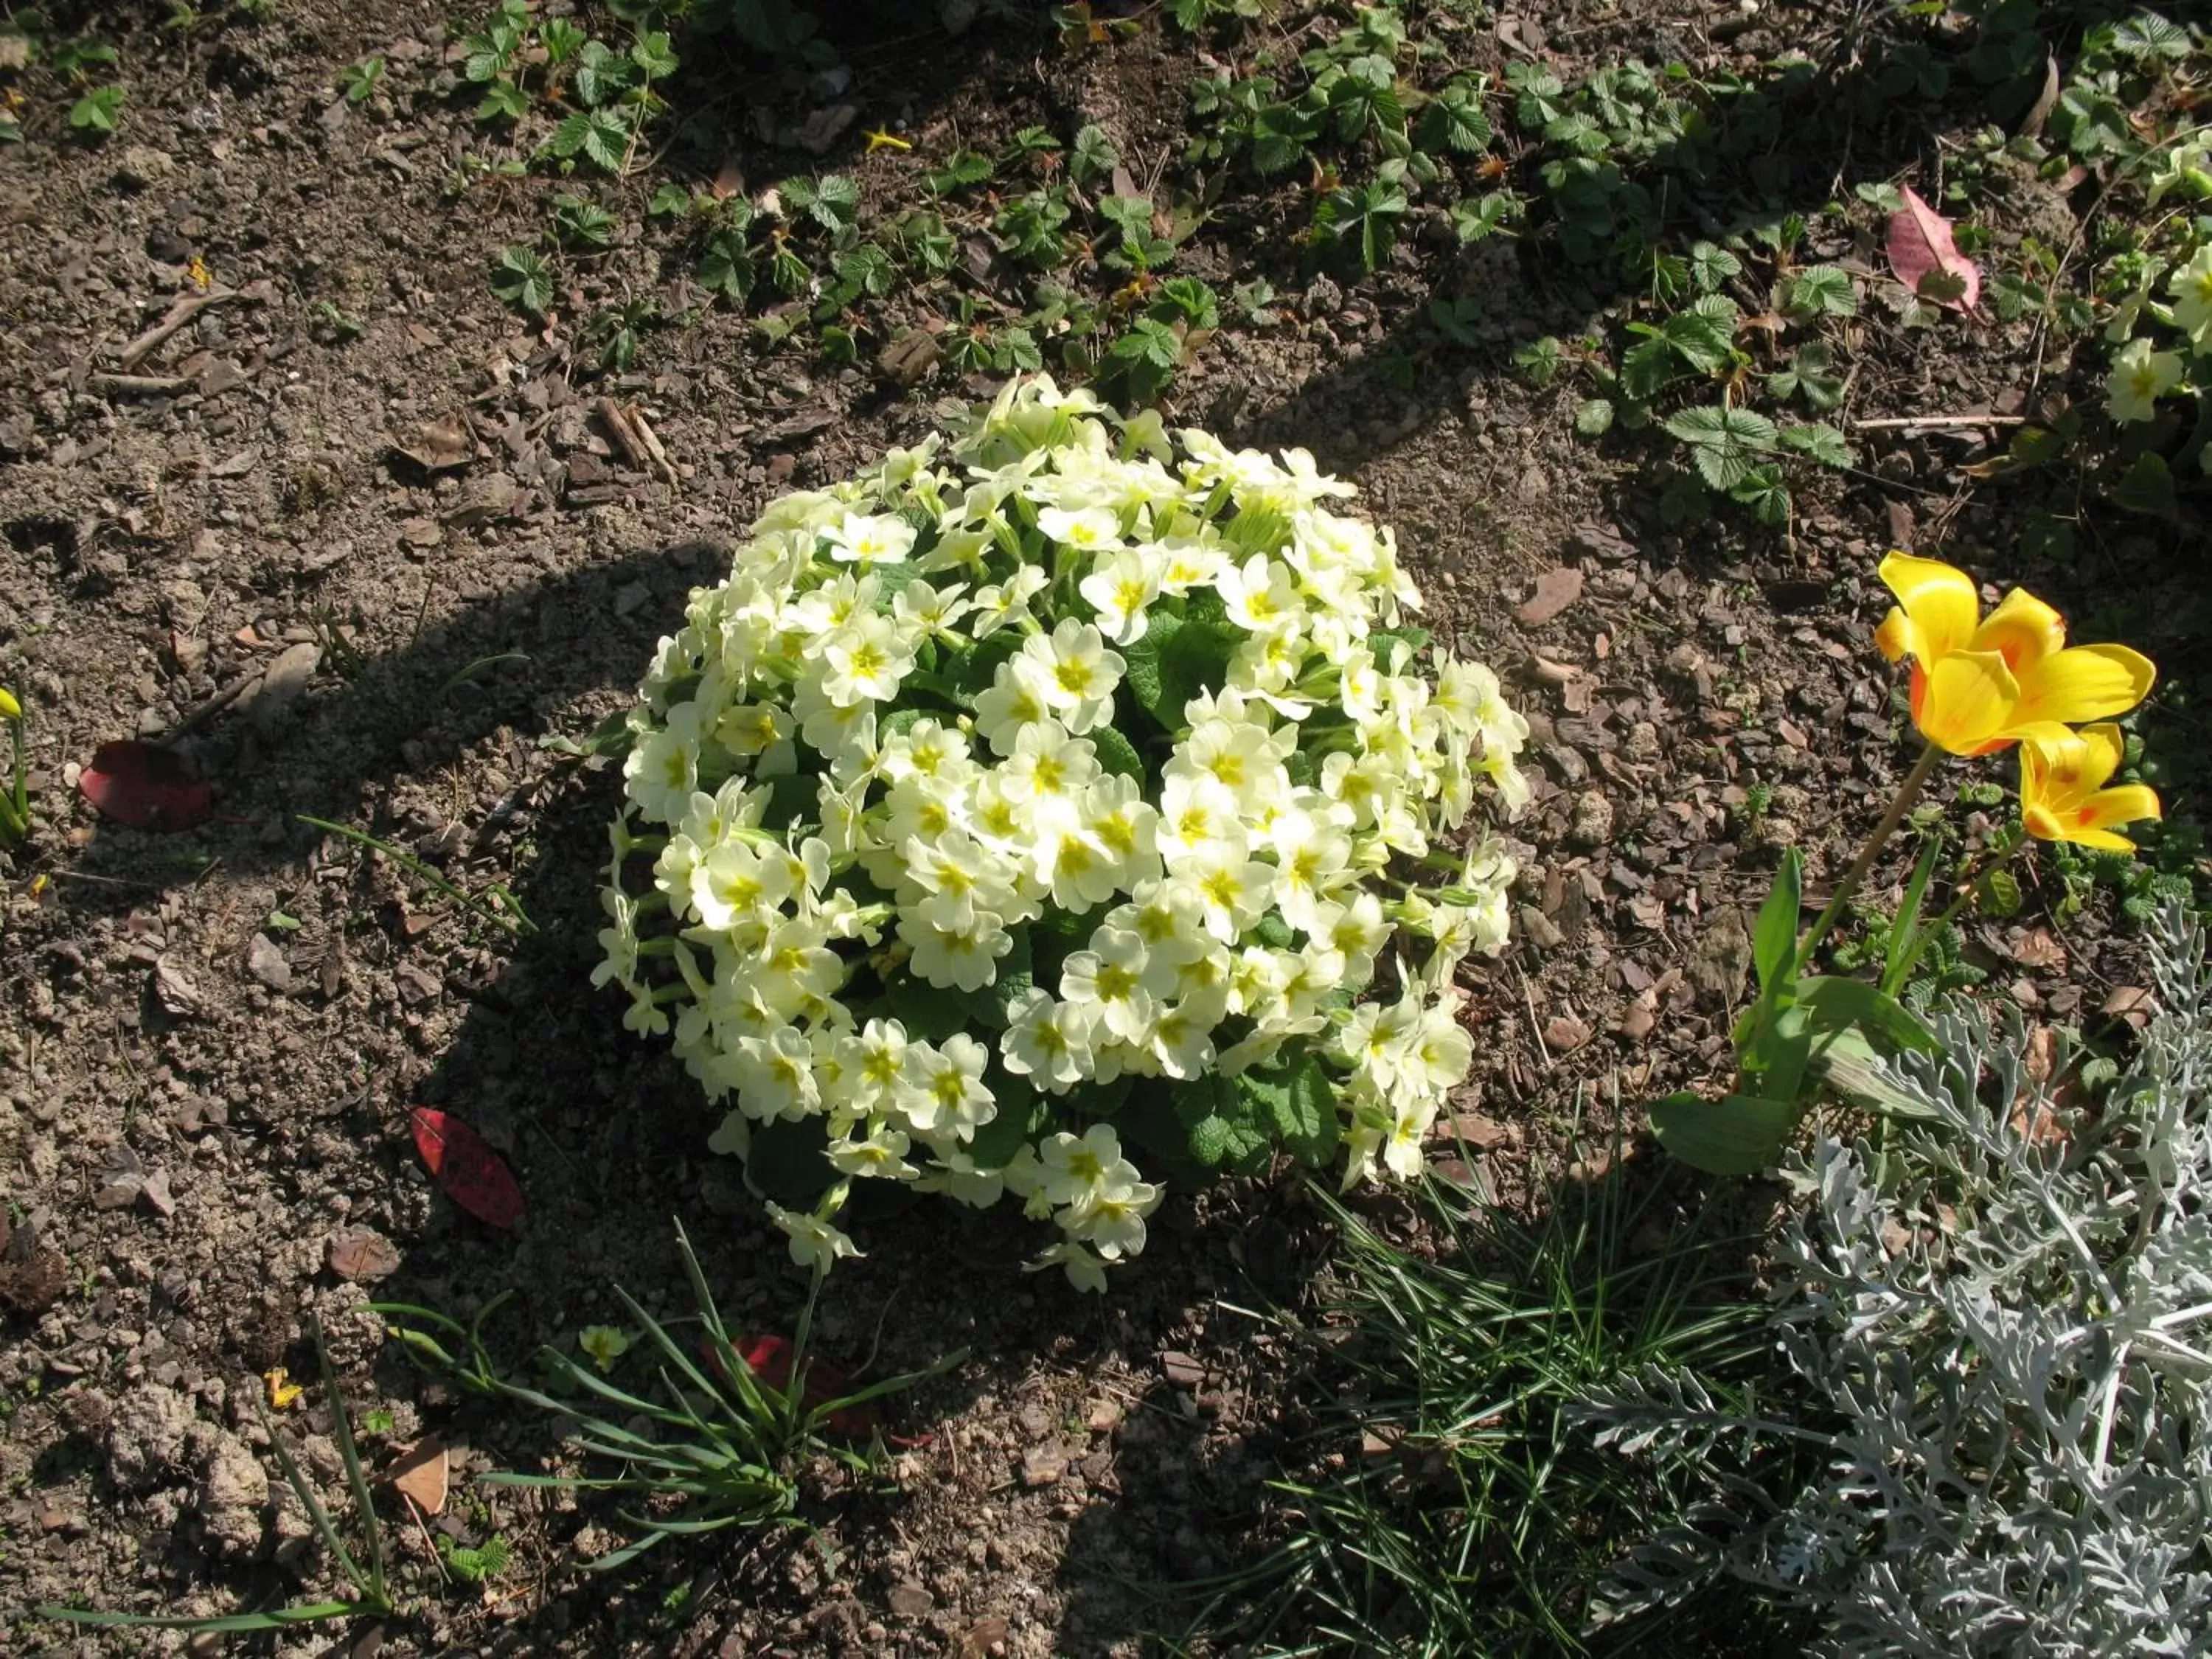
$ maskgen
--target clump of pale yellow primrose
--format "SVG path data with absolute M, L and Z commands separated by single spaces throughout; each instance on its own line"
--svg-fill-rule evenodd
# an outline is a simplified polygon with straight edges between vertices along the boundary
M 1200 431 L 1170 435 L 1155 414 L 1118 422 L 1088 393 L 1018 380 L 950 447 L 933 437 L 832 488 L 784 496 L 755 523 L 723 582 L 693 593 L 683 629 L 662 642 L 635 708 L 597 977 L 626 992 L 631 1030 L 664 1035 L 727 1115 L 711 1144 L 758 1163 L 796 1136 L 818 1145 L 834 1180 L 818 1203 L 769 1209 L 800 1265 L 823 1268 L 856 1249 L 836 1220 L 854 1181 L 891 1180 L 984 1206 L 1010 1194 L 1055 1235 L 1037 1259 L 1089 1288 L 1144 1247 L 1164 1168 L 1261 1169 L 1278 1146 L 1360 1176 L 1418 1172 L 1423 1139 L 1474 1053 L 1454 976 L 1463 957 L 1501 948 L 1513 865 L 1492 842 L 1452 848 L 1485 794 L 1509 812 L 1528 795 L 1515 761 L 1528 732 L 1486 666 L 1440 652 L 1424 667 L 1415 591 L 1389 532 L 1335 509 L 1352 492 L 1300 452 L 1234 451 Z

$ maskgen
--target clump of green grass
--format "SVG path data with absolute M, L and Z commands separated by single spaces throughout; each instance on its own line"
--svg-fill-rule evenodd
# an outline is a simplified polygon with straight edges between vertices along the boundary
M 1338 1402 L 1323 1414 L 1319 1455 L 1307 1471 L 1278 1481 L 1288 1537 L 1261 1565 L 1224 1586 L 1206 1622 L 1243 1652 L 1276 1656 L 1383 1653 L 1445 1659 L 1480 1655 L 1712 1650 L 1675 1622 L 1600 1632 L 1596 1597 L 1610 1570 L 1657 1526 L 1689 1516 L 1730 1473 L 1706 1467 L 1637 1468 L 1598 1449 L 1574 1409 L 1598 1385 L 1656 1363 L 1698 1375 L 1719 1398 L 1737 1398 L 1767 1367 L 1741 1246 L 1711 1213 L 1683 1217 L 1670 1197 L 1684 1187 L 1621 1162 L 1618 1143 L 1604 1174 L 1555 1183 L 1532 1222 L 1439 1180 L 1420 1190 L 1418 1231 L 1395 1237 L 1324 1198 L 1343 1235 L 1343 1273 L 1314 1336 L 1317 1380 Z

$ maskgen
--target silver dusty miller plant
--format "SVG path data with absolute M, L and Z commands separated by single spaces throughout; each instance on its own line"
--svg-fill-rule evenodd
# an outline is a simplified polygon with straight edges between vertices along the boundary
M 1609 1615 L 1680 1599 L 1723 1579 L 1749 1584 L 1817 1620 L 1819 1655 L 2061 1656 L 2212 1653 L 2212 992 L 2203 975 L 2204 937 L 2175 907 L 2152 930 L 2159 1006 L 2130 1061 L 2092 1113 L 2061 1103 L 2064 1066 L 2036 1066 L 2017 1011 L 2007 1008 L 1996 1030 L 1971 1005 L 1940 1017 L 1940 1052 L 1902 1060 L 1893 1075 L 1919 1108 L 1880 1152 L 1822 1136 L 1801 1169 L 1813 1202 L 1781 1239 L 1772 1327 L 1790 1386 L 1719 1402 L 1697 1377 L 1647 1372 L 1588 1401 L 1601 1441 L 1633 1453 L 1792 1468 L 1793 1482 L 1738 1483 L 1729 1501 L 1664 1529 L 1619 1568 Z

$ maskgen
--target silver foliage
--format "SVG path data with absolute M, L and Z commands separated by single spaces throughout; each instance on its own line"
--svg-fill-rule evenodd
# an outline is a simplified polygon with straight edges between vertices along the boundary
M 2212 1654 L 2212 1005 L 2202 934 L 2175 907 L 2152 930 L 2158 1006 L 2126 1068 L 2091 1112 L 2063 1099 L 2066 1055 L 2039 1054 L 2013 1007 L 1992 1022 L 1972 1004 L 1940 1016 L 1941 1052 L 1892 1068 L 1923 1115 L 1891 1121 L 1883 1146 L 1821 1137 L 1796 1170 L 1810 1201 L 1779 1241 L 1771 1328 L 1788 1386 L 1721 1405 L 1694 1377 L 1647 1372 L 1588 1401 L 1601 1442 L 1650 1457 L 1699 1458 L 1723 1447 L 1765 1478 L 1734 1483 L 1723 1504 L 1665 1528 L 1619 1569 L 1612 1613 L 1682 1598 L 1725 1578 L 1753 1585 L 1818 1619 L 1817 1654 L 2079 1656 Z

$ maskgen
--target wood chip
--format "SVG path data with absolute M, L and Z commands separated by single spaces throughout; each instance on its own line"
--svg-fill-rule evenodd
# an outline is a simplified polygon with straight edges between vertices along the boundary
M 1490 1150 L 1508 1143 L 1512 1138 L 1510 1128 L 1483 1113 L 1468 1112 L 1455 1115 L 1449 1121 L 1452 1133 L 1456 1138 L 1478 1149 Z
M 1534 594 L 1514 612 L 1516 620 L 1525 626 L 1540 626 L 1553 621 L 1580 597 L 1584 582 L 1581 571 L 1572 567 L 1560 566 L 1547 571 L 1538 578 Z
M 1577 1049 L 1589 1042 L 1591 1034 L 1588 1025 L 1572 1015 L 1561 1014 L 1552 1018 L 1545 1028 L 1545 1043 L 1553 1055 L 1563 1055 Z
M 434 421 L 423 422 L 392 441 L 392 451 L 429 473 L 463 468 L 476 456 L 475 440 L 463 416 L 457 412 Z

